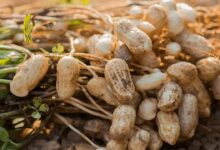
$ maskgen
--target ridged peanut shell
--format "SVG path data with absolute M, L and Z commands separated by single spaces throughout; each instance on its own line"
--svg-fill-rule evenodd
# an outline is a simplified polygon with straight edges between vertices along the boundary
M 121 20 L 117 20 L 114 24 L 114 31 L 118 39 L 122 41 L 122 42 L 126 44 L 126 45 L 129 49 L 134 55 L 142 54 L 147 51 L 151 51 L 152 49 L 152 42 L 148 35 L 139 29 L 128 19 L 119 19 Z
M 178 139 L 179 139 L 180 131 L 180 125 L 178 117 L 175 112 L 167 112 L 159 111 L 157 114 L 156 121 L 158 128 L 159 134 L 162 140 L 167 143 L 171 145 L 175 145 Z
M 167 82 L 169 83 L 165 83 L 162 87 L 158 93 L 158 108 L 163 111 L 172 111 L 178 108 L 181 102 L 182 98 L 182 90 L 180 86 L 174 82 Z
M 120 105 L 114 110 L 112 119 L 112 123 L 110 129 L 110 134 L 111 138 L 117 141 L 121 141 L 127 139 L 130 134 L 135 124 L 136 115 L 136 111 L 135 110 L 132 106 L 126 105 Z
M 108 61 L 105 67 L 104 74 L 107 82 L 111 87 L 113 91 L 113 93 L 116 97 L 120 103 L 125 104 L 125 103 L 129 103 L 132 101 L 134 92 L 135 92 L 135 88 L 132 80 L 128 65 L 127 64 L 124 60 L 118 58 L 114 58 L 114 59 Z

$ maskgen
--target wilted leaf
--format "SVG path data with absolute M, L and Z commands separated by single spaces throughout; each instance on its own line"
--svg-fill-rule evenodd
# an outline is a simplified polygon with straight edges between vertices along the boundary
M 44 112 L 48 112 L 49 110 L 49 108 L 47 104 L 41 104 L 39 108 L 39 111 Z
M 36 119 L 40 119 L 41 117 L 41 115 L 39 111 L 35 111 L 32 113 L 32 117 Z
M 64 51 L 64 47 L 60 44 L 58 44 L 52 48 L 52 52 L 55 53 L 63 53 Z
M 81 0 L 83 4 L 84 6 L 85 4 L 85 6 L 90 4 L 90 0 Z
M 40 97 L 36 97 L 33 99 L 33 103 L 34 107 L 39 108 L 42 103 L 42 99 Z
M 8 132 L 5 128 L 1 127 L 0 128 L 0 140 L 4 142 L 10 141 L 9 140 L 9 136 Z

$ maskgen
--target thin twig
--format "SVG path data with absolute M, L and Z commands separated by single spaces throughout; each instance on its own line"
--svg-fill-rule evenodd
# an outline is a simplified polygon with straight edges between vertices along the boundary
M 96 102 L 90 95 L 85 88 L 81 85 L 80 86 L 83 92 L 92 104 L 95 106 L 101 111 L 107 115 L 107 116 L 112 117 L 112 113 L 111 113 L 104 109 L 98 104 Z
M 99 146 L 97 145 L 92 141 L 85 135 L 73 126 L 62 116 L 56 113 L 55 112 L 55 116 L 62 121 L 64 121 L 62 122 L 72 130 L 78 134 L 89 143 L 96 148 L 99 148 Z

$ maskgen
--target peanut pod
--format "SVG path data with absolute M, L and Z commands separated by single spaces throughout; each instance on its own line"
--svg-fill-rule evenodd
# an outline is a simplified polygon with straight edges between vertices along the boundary
M 49 66 L 49 59 L 46 57 L 42 55 L 35 55 L 33 56 L 20 65 L 19 66 L 17 71 L 11 83 L 10 84 L 10 89 L 11 93 L 19 97 L 23 97 L 27 96 L 30 91 L 35 88 L 46 74 L 48 70 Z
M 175 145 L 178 139 L 179 139 L 180 131 L 180 125 L 178 117 L 175 112 L 167 112 L 159 111 L 157 114 L 156 121 L 158 128 L 159 134 L 161 138 L 164 142 L 166 142 L 171 145 Z
M 178 110 L 178 114 L 180 123 L 180 129 L 181 127 L 180 133 L 181 137 L 188 139 L 192 137 L 195 133 L 196 128 L 198 124 L 198 118 L 199 120 L 198 113 L 197 99 L 194 95 L 190 94 L 184 94 L 182 102 Z
M 192 64 L 187 62 L 179 62 L 168 67 L 167 71 L 170 76 L 175 79 L 178 84 L 182 87 L 185 93 L 191 93 L 197 97 L 198 101 L 198 105 L 199 113 L 200 117 L 208 117 L 210 114 L 211 113 L 210 108 L 211 106 L 210 97 L 206 89 L 200 79 L 199 79 L 197 70 L 195 66 L 195 65 Z
M 129 137 L 130 134 L 133 129 L 135 123 L 136 115 L 135 109 L 131 106 L 127 105 L 120 105 L 114 110 L 112 120 L 112 124 L 110 128 L 110 134 L 111 138 L 115 140 L 120 141 L 124 140 Z
M 57 93 L 60 99 L 66 99 L 72 97 L 75 91 L 76 90 L 78 77 L 79 77 L 80 69 L 78 62 L 76 59 L 70 56 L 63 56 L 59 61 L 57 65 L 57 76 L 56 85 Z
M 158 108 L 163 111 L 172 111 L 178 108 L 181 102 L 182 96 L 182 90 L 180 86 L 174 82 L 169 82 L 163 85 L 163 86 L 158 93 Z
M 114 23 L 114 31 L 118 39 L 122 41 L 122 42 L 126 44 L 126 45 L 129 49 L 134 55 L 141 54 L 145 53 L 143 52 L 148 52 L 152 50 L 152 42 L 148 35 L 139 29 L 128 19 L 120 19 Z
M 105 79 L 106 78 L 100 77 L 95 77 L 91 79 L 90 79 L 87 84 L 86 86 L 90 94 L 98 98 L 103 100 L 107 103 L 111 105 L 117 105 L 117 100 L 115 96 L 114 96 L 112 91 L 110 87 L 108 87 L 108 85 Z
M 156 117 L 157 109 L 157 100 L 153 98 L 147 98 L 143 100 L 139 106 L 138 112 L 138 116 L 144 120 L 151 120 L 155 118 Z
M 119 102 L 123 104 L 125 103 L 129 103 L 132 101 L 134 92 L 135 92 L 135 88 L 132 80 L 129 68 L 127 64 L 124 60 L 118 58 L 114 58 L 114 59 L 108 61 L 105 67 L 104 74 L 105 74 L 105 78 L 108 84 L 112 87 L 113 93 L 117 98 Z
M 135 131 L 129 139 L 128 146 L 128 150 L 146 150 L 146 149 L 148 146 L 150 142 L 150 133 L 144 130 L 140 129 L 136 131 Z

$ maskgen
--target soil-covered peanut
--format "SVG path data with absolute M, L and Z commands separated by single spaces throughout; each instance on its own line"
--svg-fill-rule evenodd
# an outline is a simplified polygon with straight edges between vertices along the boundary
M 198 112 L 197 99 L 194 95 L 190 94 L 184 94 L 182 102 L 178 110 L 178 114 L 180 123 L 180 136 L 187 139 L 193 137 L 195 133 L 196 128 L 198 124 L 198 118 L 199 120 Z
M 38 85 L 41 80 L 46 74 L 48 70 L 49 66 L 49 59 L 46 57 L 42 55 L 35 55 L 33 56 L 20 65 L 11 83 L 10 84 L 10 89 L 11 93 L 19 97 L 23 97 L 28 95 L 28 93 Z
M 72 97 L 75 91 L 76 90 L 78 77 L 79 77 L 80 69 L 78 61 L 74 58 L 70 56 L 63 56 L 59 61 L 57 65 L 57 78 L 56 85 L 57 93 L 60 99 L 66 99 Z
M 182 90 L 180 86 L 174 82 L 167 82 L 169 83 L 165 83 L 158 93 L 158 108 L 163 111 L 172 111 L 178 108 L 181 102 L 182 96 Z
M 174 112 L 165 112 L 161 111 L 157 113 L 156 121 L 158 128 L 159 134 L 162 140 L 167 143 L 171 145 L 175 145 L 179 138 L 180 132 L 180 125 L 178 117 L 176 113 Z
M 110 87 L 108 87 L 108 85 L 105 79 L 106 78 L 100 77 L 95 77 L 91 79 L 90 79 L 87 84 L 86 86 L 90 94 L 100 99 L 102 99 L 107 103 L 111 105 L 116 105 L 118 104 L 117 101 L 116 97 L 114 96 L 112 91 Z
M 140 129 L 136 131 L 131 135 L 131 137 L 129 139 L 128 146 L 128 150 L 146 150 L 146 149 L 148 146 L 150 142 L 150 133 L 145 130 Z
M 122 41 L 122 42 L 126 44 L 126 45 L 129 49 L 134 55 L 140 55 L 148 51 L 148 52 L 152 50 L 152 42 L 148 35 L 139 29 L 128 19 L 120 19 L 114 23 L 114 31 L 118 39 Z
M 129 68 L 127 64 L 124 60 L 118 58 L 114 58 L 107 62 L 104 72 L 107 83 L 112 87 L 113 93 L 117 98 L 118 101 L 123 104 L 128 103 L 129 103 L 132 101 L 134 92 L 135 92 L 135 88 L 132 80 Z
M 112 139 L 119 141 L 121 141 L 129 137 L 130 134 L 133 129 L 135 122 L 136 117 L 136 113 L 135 109 L 131 106 L 127 105 L 120 105 L 114 110 L 112 120 L 112 124 L 110 128 L 110 135 Z
M 196 66 L 188 62 L 179 62 L 168 67 L 167 72 L 170 76 L 176 80 L 176 81 L 182 88 L 185 93 L 190 93 L 196 96 L 198 100 L 198 105 L 199 113 L 200 117 L 207 117 L 210 115 L 211 111 L 210 109 L 211 105 L 210 97 L 205 87 L 201 81 L 198 76 L 198 72 L 197 71 Z
M 214 80 L 220 73 L 220 59 L 215 57 L 209 57 L 199 60 L 196 64 L 196 68 L 197 66 L 199 76 L 202 81 L 207 82 Z
M 145 99 L 140 103 L 138 111 L 138 116 L 144 120 L 151 120 L 155 118 L 156 117 L 157 109 L 157 100 L 154 98 L 147 98 Z

